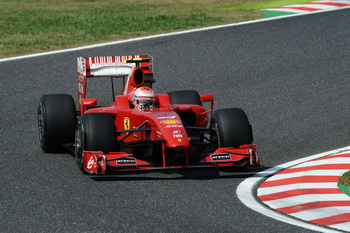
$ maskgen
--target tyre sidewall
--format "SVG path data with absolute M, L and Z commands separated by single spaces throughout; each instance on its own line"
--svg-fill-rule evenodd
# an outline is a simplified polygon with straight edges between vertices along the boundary
M 75 158 L 79 169 L 85 173 L 84 168 L 84 158 L 83 151 L 101 151 L 104 153 L 115 152 L 119 151 L 119 145 L 116 139 L 116 129 L 114 123 L 113 117 L 111 115 L 103 113 L 89 113 L 83 115 L 79 120 L 76 128 L 75 139 Z
M 244 144 L 251 144 L 253 140 L 251 126 L 246 115 L 242 109 L 238 108 L 229 108 L 227 109 L 221 109 L 214 112 L 212 120 L 211 126 L 214 131 L 214 135 L 213 138 L 217 137 L 216 138 L 218 142 L 217 145 L 219 147 L 238 147 Z
M 40 146 L 44 152 L 59 152 L 63 149 L 62 144 L 74 143 L 74 139 L 76 124 L 76 111 L 74 99 L 70 95 L 64 94 L 54 94 L 50 95 L 45 95 L 40 98 L 38 109 L 38 121 Z
M 169 96 L 172 104 L 191 104 L 198 105 L 202 106 L 202 102 L 200 101 L 200 97 L 199 93 L 195 90 L 181 90 L 179 91 L 173 91 L 168 93 Z

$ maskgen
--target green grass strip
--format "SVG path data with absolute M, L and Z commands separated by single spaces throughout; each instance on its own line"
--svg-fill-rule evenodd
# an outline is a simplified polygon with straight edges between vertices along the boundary
M 339 189 L 347 195 L 350 196 L 350 186 L 347 186 L 338 184 Z
M 156 5 L 149 4 L 145 1 L 138 3 L 127 3 L 127 1 L 116 2 L 109 0 L 99 2 L 84 0 L 73 2 L 66 0 L 58 2 L 51 0 L 46 1 L 40 0 L 22 1 L 20 0 L 21 4 L 16 4 L 16 0 L 0 0 L 0 56 L 5 56 L 42 51 L 107 41 L 114 41 L 119 39 L 187 29 L 219 24 L 224 22 L 221 17 L 213 16 L 198 10 L 189 10 L 185 12 L 181 11 L 181 5 L 178 10 L 172 8 L 170 4 L 166 5 L 160 4 Z
M 262 12 L 263 16 L 264 17 L 266 18 L 280 16 L 287 15 L 296 14 L 292 12 L 276 11 L 263 10 Z

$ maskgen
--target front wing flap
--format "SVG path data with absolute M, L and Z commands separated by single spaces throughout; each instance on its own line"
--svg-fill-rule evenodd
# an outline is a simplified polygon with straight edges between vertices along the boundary
M 131 154 L 124 152 L 113 152 L 104 154 L 102 151 L 84 151 L 84 171 L 89 174 L 105 174 L 108 166 L 114 170 L 136 170 L 140 168 L 140 167 L 145 168 L 152 168 L 151 164 L 145 161 L 136 158 Z
M 246 145 L 242 145 L 238 148 L 230 147 L 219 148 L 213 153 L 201 160 L 200 164 L 209 164 L 220 167 L 237 167 L 242 166 L 249 165 L 253 167 L 256 166 L 260 166 L 260 160 L 256 153 L 256 144 L 248 144 Z
M 235 167 L 256 166 L 260 166 L 260 160 L 256 153 L 256 146 L 253 144 L 249 145 L 243 145 L 238 148 L 228 147 L 218 149 L 195 164 L 189 164 L 182 166 L 155 166 L 143 160 L 139 159 L 128 153 L 124 152 L 113 152 L 104 154 L 102 151 L 84 151 L 84 171 L 89 174 L 105 174 L 108 168 L 115 171 L 134 171 L 141 170 L 164 169 L 180 169 L 185 168 L 208 167 Z

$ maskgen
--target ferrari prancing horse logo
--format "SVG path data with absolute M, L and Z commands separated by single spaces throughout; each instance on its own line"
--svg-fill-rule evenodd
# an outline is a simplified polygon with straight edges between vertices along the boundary
M 130 128 L 130 119 L 128 117 L 124 117 L 124 128 L 125 130 L 129 130 Z

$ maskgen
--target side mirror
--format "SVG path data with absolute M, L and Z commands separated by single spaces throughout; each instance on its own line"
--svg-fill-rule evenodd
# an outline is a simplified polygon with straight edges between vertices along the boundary
M 96 106 L 97 104 L 97 99 L 89 98 L 84 98 L 82 101 L 83 108 L 84 107 Z

